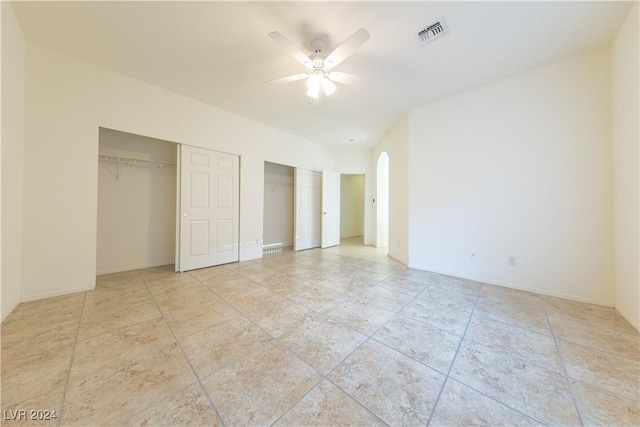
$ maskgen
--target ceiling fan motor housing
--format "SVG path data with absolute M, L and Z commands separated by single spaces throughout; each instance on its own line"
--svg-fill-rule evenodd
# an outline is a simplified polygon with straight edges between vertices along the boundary
M 311 42 L 311 46 L 313 54 L 312 57 L 320 56 L 324 59 L 325 55 L 321 55 L 325 47 L 325 42 L 320 39 L 316 39 Z
M 316 39 L 311 42 L 312 53 L 310 57 L 312 61 L 311 67 L 308 68 L 308 73 L 311 74 L 318 70 L 321 70 L 325 68 L 325 62 L 324 60 L 326 56 L 323 52 L 325 48 L 325 42 L 320 39 Z

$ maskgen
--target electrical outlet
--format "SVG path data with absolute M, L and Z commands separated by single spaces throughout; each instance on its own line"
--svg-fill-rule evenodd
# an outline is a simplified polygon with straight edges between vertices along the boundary
M 473 261 L 477 260 L 477 255 L 476 251 L 471 251 L 470 250 L 469 255 L 470 260 L 474 260 Z
M 507 261 L 509 266 L 515 267 L 517 266 L 517 262 L 516 257 L 512 256 L 509 256 Z

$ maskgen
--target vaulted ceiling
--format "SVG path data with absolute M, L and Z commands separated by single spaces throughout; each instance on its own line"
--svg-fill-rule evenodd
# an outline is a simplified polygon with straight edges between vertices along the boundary
M 202 1 L 198 2 L 14 2 L 13 6 L 27 40 L 131 76 L 166 89 L 316 142 L 334 146 L 370 147 L 376 144 L 401 116 L 412 108 L 610 43 L 631 7 L 631 2 L 604 1 L 424 2 L 368 2 L 243 2 Z M 264 81 L 302 72 L 304 68 L 268 37 L 269 32 L 278 31 L 309 54 L 311 40 L 323 38 L 331 50 L 360 28 L 366 28 L 371 38 L 335 70 L 366 76 L 369 84 L 360 86 L 338 85 L 337 91 L 318 106 L 313 106 L 305 96 L 305 81 L 267 86 Z M 423 47 L 415 36 L 422 28 L 444 17 L 449 29 L 448 35 Z

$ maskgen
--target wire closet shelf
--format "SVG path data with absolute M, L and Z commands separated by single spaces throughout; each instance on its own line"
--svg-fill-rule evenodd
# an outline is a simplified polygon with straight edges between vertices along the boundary
M 102 161 L 116 162 L 116 163 L 124 165 L 132 165 L 141 166 L 162 168 L 166 167 L 170 167 L 175 168 L 176 166 L 175 164 L 156 162 L 145 160 L 124 157 L 116 156 L 99 155 L 98 159 Z

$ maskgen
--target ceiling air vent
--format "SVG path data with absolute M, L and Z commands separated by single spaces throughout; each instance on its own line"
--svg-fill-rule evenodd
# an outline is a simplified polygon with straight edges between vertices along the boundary
M 435 40 L 449 33 L 444 18 L 442 18 L 440 20 L 434 23 L 419 31 L 417 34 L 418 39 L 421 45 L 423 46 L 430 42 Z

